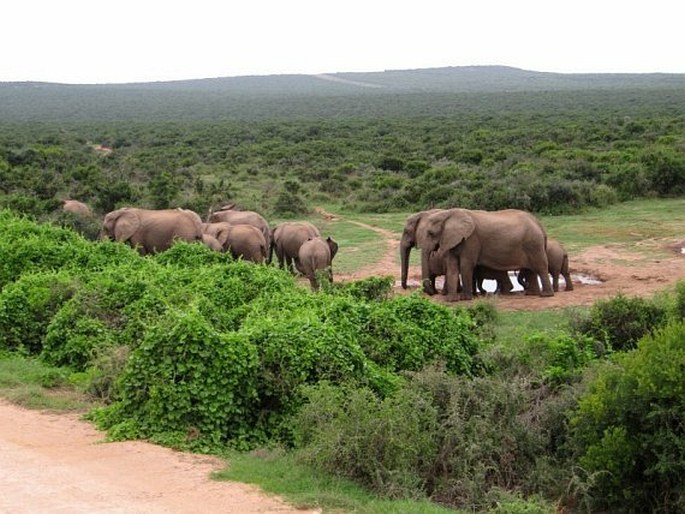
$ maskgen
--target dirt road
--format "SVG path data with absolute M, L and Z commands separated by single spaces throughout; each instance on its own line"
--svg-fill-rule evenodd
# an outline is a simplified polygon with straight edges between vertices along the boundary
M 317 512 L 296 509 L 250 485 L 212 480 L 209 473 L 224 466 L 217 458 L 182 453 L 144 442 L 103 443 L 103 434 L 74 414 L 53 414 L 27 410 L 0 400 L 0 512 L 16 514 L 41 513 L 89 514 L 102 513 L 148 514 L 159 513 L 289 513 Z

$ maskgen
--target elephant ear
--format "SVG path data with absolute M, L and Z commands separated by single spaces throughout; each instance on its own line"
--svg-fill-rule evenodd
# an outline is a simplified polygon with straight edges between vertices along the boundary
M 444 254 L 448 250 L 455 248 L 473 233 L 475 229 L 475 224 L 470 214 L 466 211 L 462 209 L 454 209 L 449 212 L 445 219 L 439 245 L 440 253 Z
M 116 219 L 115 230 L 115 240 L 119 242 L 127 241 L 139 230 L 141 223 L 139 215 L 135 212 L 130 210 L 123 210 Z
M 412 215 L 407 218 L 404 229 L 402 239 L 405 240 L 406 238 L 408 244 L 415 244 L 417 238 L 415 237 L 418 224 L 421 220 L 426 214 L 425 212 L 420 212 Z
M 217 240 L 221 243 L 222 247 L 225 248 L 229 240 L 231 228 L 231 226 L 227 224 L 219 227 L 214 235 Z
M 329 236 L 328 238 L 327 236 L 326 242 L 329 247 L 329 248 L 331 255 L 331 260 L 334 258 L 337 253 L 339 244 Z

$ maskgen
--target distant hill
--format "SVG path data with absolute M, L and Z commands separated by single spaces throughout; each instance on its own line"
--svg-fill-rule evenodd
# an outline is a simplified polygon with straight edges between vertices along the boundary
M 470 66 L 359 73 L 339 73 L 319 75 L 279 75 L 232 77 L 162 82 L 99 85 L 68 85 L 51 83 L 23 82 L 0 83 L 0 120 L 10 121 L 91 120 L 131 120 L 245 118 L 261 118 L 294 116 L 367 115 L 371 112 L 387 112 L 393 101 L 427 95 L 435 99 L 449 95 L 475 95 L 508 93 L 661 90 L 685 90 L 685 74 L 564 74 L 528 71 L 504 66 Z

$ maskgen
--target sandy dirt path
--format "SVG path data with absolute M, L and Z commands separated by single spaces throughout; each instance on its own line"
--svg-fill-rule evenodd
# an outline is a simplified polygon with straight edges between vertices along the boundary
M 74 414 L 56 414 L 27 410 L 0 400 L 0 512 L 13 514 L 34 513 L 123 513 L 129 514 L 180 513 L 290 513 L 317 512 L 295 509 L 276 497 L 268 496 L 253 486 L 239 483 L 211 480 L 210 472 L 223 468 L 223 462 L 216 458 L 178 452 L 144 442 L 103 442 L 103 434 Z

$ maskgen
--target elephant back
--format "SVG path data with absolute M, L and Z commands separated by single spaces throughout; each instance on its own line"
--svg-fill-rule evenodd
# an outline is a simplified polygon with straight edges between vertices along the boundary
M 258 213 L 254 211 L 221 210 L 211 213 L 208 217 L 208 223 L 227 222 L 233 225 L 244 224 L 251 225 L 259 229 L 267 241 L 270 241 L 271 237 L 271 231 L 268 223 L 264 217 Z

